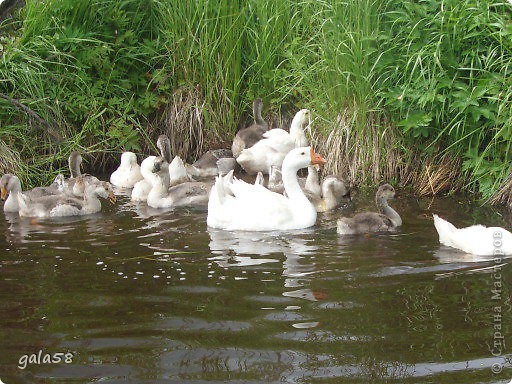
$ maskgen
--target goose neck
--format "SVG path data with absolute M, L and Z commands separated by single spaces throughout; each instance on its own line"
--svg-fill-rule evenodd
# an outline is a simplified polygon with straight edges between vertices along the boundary
M 168 187 L 170 182 L 170 178 L 168 172 L 162 172 L 164 173 L 154 174 L 152 193 L 153 196 L 163 197 L 167 195 L 168 191 Z
M 388 217 L 391 221 L 395 227 L 403 225 L 402 224 L 402 220 L 400 216 L 393 208 L 389 206 L 387 199 L 383 197 L 377 197 L 376 200 L 377 205 L 381 213 Z
M 158 145 L 160 151 L 160 155 L 170 164 L 172 160 L 171 155 L 170 141 L 167 139 L 163 140 L 159 140 Z
M 290 128 L 290 135 L 293 140 L 295 143 L 296 147 L 307 146 L 308 142 L 303 128 L 303 119 L 301 118 L 295 117 L 292 122 Z
M 284 188 L 290 200 L 291 199 L 303 199 L 307 200 L 307 199 L 299 185 L 297 174 L 299 168 L 288 163 L 284 162 L 282 168 L 282 177 Z
M 10 194 L 14 194 L 13 195 L 17 194 L 17 192 L 22 192 L 21 183 L 18 178 L 15 182 L 12 178 L 11 184 L 9 190 Z
M 262 114 L 262 109 L 263 105 L 261 101 L 256 101 L 253 106 L 254 120 L 256 124 L 264 126 L 267 126 L 267 124 L 265 120 L 263 118 L 261 112 Z
M 78 158 L 79 157 L 72 157 L 72 158 L 69 163 L 69 167 L 71 176 L 72 178 L 76 178 L 82 175 L 81 173 L 80 166 L 80 162 Z

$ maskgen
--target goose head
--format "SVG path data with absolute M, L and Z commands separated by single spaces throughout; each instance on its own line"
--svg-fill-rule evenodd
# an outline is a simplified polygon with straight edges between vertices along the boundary
M 141 173 L 145 179 L 147 179 L 151 178 L 153 169 L 154 163 L 157 157 L 155 156 L 150 156 L 146 158 L 141 162 Z
M 308 145 L 308 141 L 305 134 L 304 129 L 309 123 L 311 118 L 311 112 L 307 109 L 302 109 L 297 112 L 292 121 L 290 128 L 290 133 L 295 143 L 296 147 L 303 147 Z
M 5 200 L 9 194 L 13 194 L 15 196 L 17 192 L 21 192 L 21 184 L 20 180 L 17 176 L 10 174 L 9 174 L 2 176 L 3 182 L 7 182 L 5 186 L 2 184 L 0 188 L 1 189 L 1 193 L 0 193 L 2 200 Z M 3 176 L 9 176 L 7 177 L 3 178 L 5 177 Z
M 160 151 L 160 156 L 162 157 L 169 163 L 171 162 L 171 158 L 170 141 L 167 135 L 160 135 L 157 140 L 157 146 Z
M 9 192 L 7 188 L 10 180 L 13 176 L 12 174 L 4 174 L 0 179 L 0 196 L 2 200 L 5 200 L 6 199 Z
M 123 152 L 121 156 L 121 167 L 126 168 L 128 168 L 132 166 L 133 165 L 137 164 L 137 158 L 134 152 Z
M 78 151 L 73 151 L 70 155 L 68 159 L 69 169 L 70 169 L 71 177 L 73 178 L 77 177 L 81 175 L 81 164 L 83 160 L 82 156 L 81 155 Z
M 300 169 L 308 167 L 310 165 L 322 165 L 326 163 L 326 160 L 320 155 L 316 153 L 312 147 L 300 147 L 292 150 L 287 154 L 283 161 L 282 170 L 283 168 L 283 173 L 285 169 L 294 171 L 296 173 Z
M 84 196 L 94 196 L 103 198 L 109 200 L 113 205 L 117 199 L 112 187 L 110 183 L 103 181 L 99 183 L 93 183 L 95 184 L 88 183 L 82 179 L 82 182 L 86 183 L 85 188 Z M 79 182 L 79 180 L 76 181 Z
M 395 197 L 395 191 L 394 187 L 389 184 L 384 184 L 379 187 L 377 192 L 376 195 L 376 200 L 378 205 L 380 201 L 381 202 L 386 201 Z
M 302 109 L 297 112 L 292 121 L 291 125 L 295 127 L 304 128 L 305 128 L 311 117 L 311 112 L 307 109 Z
M 153 163 L 153 166 L 151 172 L 157 174 L 162 173 L 168 173 L 169 171 L 169 164 L 164 157 L 157 157 Z

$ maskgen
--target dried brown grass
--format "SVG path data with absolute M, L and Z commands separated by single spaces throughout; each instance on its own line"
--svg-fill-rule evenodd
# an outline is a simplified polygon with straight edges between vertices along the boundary
M 21 159 L 19 154 L 13 150 L 2 140 L 0 140 L 0 175 L 6 173 L 11 173 L 18 174 L 20 170 L 24 166 L 24 162 Z
M 160 115 L 151 126 L 149 138 L 153 141 L 146 146 L 152 146 L 159 134 L 165 134 L 169 137 L 171 144 L 171 153 L 189 161 L 194 161 L 209 149 L 229 146 L 228 143 L 235 128 L 225 126 L 228 119 L 222 114 L 229 109 L 230 102 L 222 90 L 218 91 L 218 104 L 214 106 L 208 105 L 206 96 L 200 86 L 179 88 L 175 91 L 169 104 L 165 106 Z
M 330 127 L 326 127 L 327 134 L 323 134 L 318 130 L 312 130 L 312 143 L 319 153 L 323 154 L 327 161 L 325 172 L 339 175 L 353 187 L 358 187 L 366 185 L 376 185 L 386 182 L 396 183 L 399 187 L 410 187 L 417 196 L 435 195 L 443 193 L 461 190 L 467 180 L 463 177 L 461 167 L 461 160 L 444 154 L 433 157 L 424 156 L 421 151 L 405 146 L 398 132 L 389 122 L 386 118 L 376 114 L 371 114 L 364 125 L 356 128 L 357 114 L 347 109 L 338 115 L 335 123 Z
M 461 168 L 462 162 L 460 158 L 455 158 L 450 155 L 445 154 L 434 157 L 425 157 L 420 154 L 416 154 L 411 164 L 410 177 L 410 183 L 413 187 L 415 194 L 421 196 L 436 195 L 449 192 L 457 192 L 461 191 L 468 180 L 463 174 Z M 414 169 L 414 164 L 420 165 L 419 169 Z
M 512 209 L 512 174 L 510 174 L 506 182 L 502 186 L 494 195 L 490 200 L 491 204 L 496 205 L 505 205 L 511 209 Z

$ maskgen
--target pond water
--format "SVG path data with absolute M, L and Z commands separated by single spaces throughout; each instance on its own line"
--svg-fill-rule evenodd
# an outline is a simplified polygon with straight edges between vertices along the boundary
M 487 206 L 481 207 L 459 197 L 423 199 L 402 196 L 392 204 L 403 214 L 404 226 L 397 234 L 339 238 L 335 231 L 336 220 L 343 212 L 320 215 L 316 227 L 298 232 L 242 233 L 211 230 L 206 227 L 206 212 L 189 210 L 163 212 L 130 203 L 124 196 L 100 214 L 85 218 L 33 222 L 13 216 L 0 217 L 0 379 L 5 383 L 83 383 L 258 382 L 407 383 L 509 383 L 512 377 L 508 346 L 512 341 L 510 295 L 512 267 L 506 260 L 501 263 L 502 296 L 493 299 L 492 289 L 497 278 L 494 260 L 478 260 L 439 245 L 430 213 L 435 211 L 459 226 L 481 223 L 509 226 L 510 218 Z M 28 355 L 39 354 L 72 353 L 71 363 L 37 364 Z M 498 320 L 506 347 L 493 357 L 494 329 Z M 502 310 L 502 318 L 493 318 L 496 306 Z M 374 206 L 361 197 L 357 206 Z M 26 369 L 18 368 L 26 354 Z

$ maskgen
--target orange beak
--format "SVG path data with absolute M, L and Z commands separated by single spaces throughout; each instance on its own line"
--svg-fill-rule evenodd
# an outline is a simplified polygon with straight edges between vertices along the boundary
M 117 199 L 116 195 L 112 192 L 111 192 L 108 197 L 109 200 L 111 204 L 114 204 L 117 200 Z
M 321 166 L 325 164 L 327 162 L 325 158 L 315 152 L 313 148 L 311 146 L 311 164 L 315 165 L 319 165 Z
M 1 187 L 0 190 L 0 197 L 2 200 L 6 200 L 7 197 L 9 193 L 7 189 L 3 187 Z

